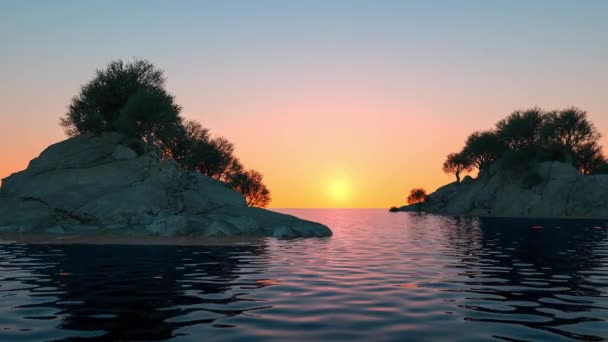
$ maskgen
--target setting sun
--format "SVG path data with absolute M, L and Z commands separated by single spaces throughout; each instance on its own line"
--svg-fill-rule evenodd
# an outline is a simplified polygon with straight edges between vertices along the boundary
M 334 200 L 343 201 L 347 199 L 348 199 L 350 193 L 348 184 L 345 180 L 341 179 L 337 179 L 332 181 L 329 188 L 329 192 L 331 196 Z

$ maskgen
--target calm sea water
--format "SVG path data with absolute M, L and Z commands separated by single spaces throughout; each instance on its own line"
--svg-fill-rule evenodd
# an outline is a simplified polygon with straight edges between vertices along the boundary
M 363 340 L 386 341 L 423 340 L 486 340 L 529 341 L 608 340 L 608 230 L 606 221 L 465 219 L 408 213 L 389 213 L 383 210 L 283 210 L 282 211 L 327 224 L 335 231 L 332 238 L 287 240 L 267 239 L 230 246 L 38 245 L 5 241 L 0 243 L 0 341 L 143 341 L 171 339 L 180 341 L 265 340 Z

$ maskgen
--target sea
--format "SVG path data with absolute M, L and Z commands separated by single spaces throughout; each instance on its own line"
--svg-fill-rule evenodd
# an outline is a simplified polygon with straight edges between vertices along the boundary
M 0 239 L 0 341 L 437 341 L 608 341 L 608 220 L 509 219 L 443 216 L 419 213 L 390 213 L 384 209 L 274 209 L 280 212 L 324 223 L 334 231 L 332 237 L 283 240 L 274 238 L 246 239 L 225 242 L 193 240 L 189 243 L 164 242 L 139 244 L 103 243 L 89 244 L 85 241 L 55 242 L 25 242 L 18 239 Z

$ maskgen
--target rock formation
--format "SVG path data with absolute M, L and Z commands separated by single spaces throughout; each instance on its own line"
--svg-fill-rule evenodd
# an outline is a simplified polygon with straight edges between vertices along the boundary
M 331 231 L 324 225 L 261 209 L 247 207 L 243 196 L 222 183 L 195 172 L 185 172 L 172 160 L 161 160 L 154 151 L 141 151 L 123 136 L 112 132 L 101 135 L 85 135 L 67 140 L 48 147 L 39 157 L 31 161 L 27 169 L 4 179 L 0 191 L 0 231 L 7 232 L 60 233 L 99 233 L 136 235 L 181 236 L 228 236 L 237 235 L 291 237 L 331 236 Z
M 559 162 L 544 162 L 532 165 L 525 170 L 514 171 L 501 167 L 500 163 L 493 165 L 488 170 L 481 172 L 477 179 L 467 177 L 460 183 L 455 182 L 442 187 L 429 195 L 426 202 L 419 206 L 406 206 L 399 208 L 399 211 L 421 211 L 440 214 L 474 216 L 517 217 L 585 218 L 608 218 L 608 175 L 583 175 L 571 165 Z

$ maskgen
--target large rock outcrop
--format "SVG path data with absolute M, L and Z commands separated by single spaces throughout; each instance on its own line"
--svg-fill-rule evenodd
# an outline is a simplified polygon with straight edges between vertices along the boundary
M 428 197 L 424 204 L 417 206 L 405 206 L 398 209 L 402 211 L 421 211 L 440 214 L 474 216 L 517 217 L 583 218 L 608 218 L 608 175 L 583 175 L 571 165 L 559 162 L 545 162 L 533 165 L 525 170 L 514 171 L 507 168 L 502 168 L 500 164 L 493 165 L 489 170 L 481 173 L 477 179 L 466 178 L 460 183 L 452 183 L 438 189 Z
M 183 236 L 229 236 L 236 235 L 290 237 L 331 236 L 331 231 L 324 225 L 261 209 L 247 207 L 243 196 L 219 182 L 198 173 L 182 171 L 174 160 L 161 160 L 154 151 L 136 153 L 130 146 L 133 142 L 118 134 L 109 133 L 101 135 L 85 135 L 58 143 L 49 147 L 37 158 L 31 161 L 27 169 L 4 179 L 0 191 L 0 232 L 64 233 L 100 233 L 136 235 Z

